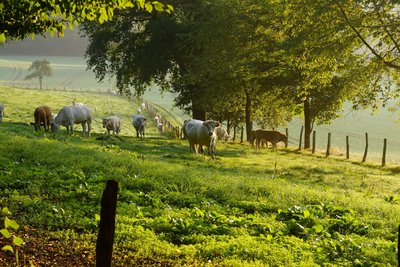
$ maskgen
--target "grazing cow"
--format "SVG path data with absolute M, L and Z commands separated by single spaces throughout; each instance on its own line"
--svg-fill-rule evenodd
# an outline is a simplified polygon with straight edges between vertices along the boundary
M 4 109 L 4 104 L 0 103 L 0 122 L 2 122 L 3 116 L 4 114 L 5 116 Z
M 154 124 L 156 125 L 156 128 L 160 122 L 159 117 L 157 116 L 155 116 L 153 120 L 154 120 Z
M 117 96 L 117 92 L 115 91 L 111 91 L 111 95 L 113 96 Z
M 271 142 L 274 149 L 278 148 L 277 147 L 276 144 L 282 141 L 283 142 L 285 143 L 285 149 L 288 145 L 288 137 L 285 135 L 277 131 L 269 131 L 260 129 L 255 131 L 256 141 L 256 145 L 257 149 L 259 149 L 262 141 L 266 142 Z
M 226 142 L 230 137 L 225 129 L 221 127 L 216 127 L 215 129 L 218 140 L 222 140 L 222 141 Z
M 163 125 L 162 123 L 158 123 L 157 128 L 160 133 L 164 132 L 163 131 L 164 126 Z
M 44 106 L 37 107 L 34 112 L 34 118 L 35 122 L 30 124 L 35 126 L 35 131 L 39 131 L 40 129 L 40 127 L 42 124 L 46 132 L 47 131 L 48 131 L 52 121 L 52 115 L 50 107 L 43 105 Z
M 73 106 L 67 106 L 62 108 L 54 119 L 53 123 L 51 125 L 52 132 L 55 133 L 59 128 L 61 124 L 67 128 L 67 133 L 74 134 L 74 124 L 81 124 L 83 129 L 82 136 L 86 135 L 85 134 L 86 128 L 86 123 L 88 130 L 88 136 L 90 137 L 92 118 L 92 113 L 90 109 L 85 105 L 81 106 Z
M 184 122 L 184 133 L 187 137 L 189 141 L 189 145 L 191 150 L 196 154 L 203 151 L 203 146 L 207 146 L 208 154 L 214 158 L 214 154 L 216 147 L 216 138 L 215 128 L 221 124 L 219 122 L 211 120 L 204 121 L 191 119 Z
M 137 114 L 132 117 L 132 122 L 137 134 L 137 137 L 141 136 L 140 137 L 142 140 L 145 136 L 145 124 L 147 119 L 141 114 Z
M 104 118 L 102 119 L 103 127 L 107 129 L 108 135 L 110 135 L 110 131 L 112 131 L 114 135 L 115 133 L 119 134 L 120 133 L 120 129 L 121 123 L 120 118 L 116 116 L 109 116 L 111 117 Z
M 141 105 L 142 110 L 146 109 L 146 103 L 144 102 L 142 102 Z

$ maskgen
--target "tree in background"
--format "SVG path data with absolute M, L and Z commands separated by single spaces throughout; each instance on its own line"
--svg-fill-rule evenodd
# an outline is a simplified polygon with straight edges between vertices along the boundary
M 101 80 L 109 73 L 115 74 L 120 92 L 129 92 L 132 88 L 136 94 L 142 93 L 148 85 L 155 83 L 165 90 L 179 93 L 175 103 L 181 107 L 191 109 L 193 118 L 205 119 L 207 114 L 218 118 L 245 113 L 237 118 L 229 118 L 230 121 L 245 121 L 248 139 L 254 119 L 264 119 L 262 113 L 269 101 L 262 101 L 267 97 L 278 100 L 270 108 L 277 112 L 284 106 L 285 120 L 296 114 L 304 115 L 305 135 L 305 148 L 310 147 L 310 135 L 314 123 L 328 123 L 339 115 L 346 100 L 364 104 L 371 103 L 379 96 L 384 77 L 391 77 L 384 67 L 366 54 L 363 43 L 343 17 L 340 6 L 334 1 L 294 0 L 273 0 L 269 1 L 249 0 L 241 1 L 231 0 L 201 1 L 176 1 L 176 12 L 171 15 L 163 14 L 151 15 L 140 12 L 118 11 L 118 18 L 101 26 L 93 24 L 85 24 L 85 33 L 89 35 L 90 45 L 86 54 L 90 66 Z M 369 1 L 355 1 L 359 3 Z
M 164 11 L 169 13 L 173 10 L 172 6 L 167 4 L 165 5 L 157 1 L 135 0 L 87 0 L 83 1 L 77 0 L 43 0 L 39 1 L 29 0 L 10 0 L 0 2 L 0 44 L 5 42 L 8 39 L 22 39 L 28 36 L 37 34 L 42 35 L 46 32 L 55 33 L 59 36 L 62 36 L 67 24 L 72 30 L 73 26 L 84 21 L 94 21 L 101 23 L 112 19 L 116 10 L 121 9 L 125 9 L 133 7 L 151 12 L 154 10 L 160 12 Z
M 52 69 L 49 62 L 46 60 L 41 60 L 43 61 L 37 60 L 35 61 L 34 61 L 28 69 L 28 71 L 34 71 L 30 74 L 26 75 L 24 79 L 27 80 L 34 78 L 38 78 L 39 79 L 40 89 L 42 89 L 42 81 L 44 76 L 48 76 L 48 77 L 52 75 Z

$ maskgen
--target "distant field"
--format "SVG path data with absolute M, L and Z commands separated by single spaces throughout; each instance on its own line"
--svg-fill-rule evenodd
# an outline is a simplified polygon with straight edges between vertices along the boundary
M 332 153 L 339 155 L 345 153 L 345 139 L 347 134 L 350 139 L 350 153 L 352 159 L 361 159 L 364 151 L 365 141 L 365 133 L 367 132 L 369 136 L 369 150 L 367 160 L 372 160 L 376 161 L 381 159 L 384 138 L 388 138 L 387 162 L 396 163 L 400 163 L 400 125 L 395 122 L 399 119 L 386 109 L 381 109 L 377 114 L 372 115 L 370 110 L 353 112 L 348 107 L 344 110 L 342 118 L 338 119 L 331 125 L 315 126 L 317 133 L 317 147 L 320 151 L 326 149 L 327 138 L 328 132 L 332 133 Z M 44 79 L 44 88 L 51 89 L 71 90 L 100 92 L 109 91 L 114 89 L 113 80 L 102 83 L 98 83 L 92 71 L 86 71 L 86 64 L 85 59 L 77 57 L 55 57 L 11 56 L 0 56 L 0 85 L 20 87 L 38 88 L 38 80 L 23 81 L 24 77 L 28 74 L 27 70 L 32 61 L 37 60 L 47 59 L 53 68 L 54 74 L 52 77 Z M 177 122 L 181 124 L 185 118 L 191 117 L 181 110 L 173 106 L 174 95 L 170 93 L 166 93 L 160 94 L 158 90 L 154 88 L 144 95 L 145 99 L 154 103 L 166 110 Z M 288 125 L 290 138 L 289 139 L 290 146 L 298 146 L 302 118 L 296 118 Z

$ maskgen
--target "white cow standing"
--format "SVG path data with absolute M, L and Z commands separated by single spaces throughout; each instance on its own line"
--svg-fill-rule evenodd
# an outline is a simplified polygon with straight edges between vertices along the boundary
M 119 117 L 117 116 L 109 116 L 111 117 L 104 118 L 102 119 L 103 127 L 104 128 L 108 129 L 107 130 L 108 135 L 110 135 L 110 131 L 114 132 L 112 133 L 114 134 L 118 134 L 120 133 L 121 121 Z
M 86 131 L 86 123 L 88 130 L 88 136 L 90 137 L 92 118 L 92 112 L 87 106 L 84 105 L 80 106 L 67 106 L 62 108 L 54 119 L 53 123 L 51 125 L 51 129 L 53 133 L 57 132 L 61 124 L 67 128 L 67 133 L 74 134 L 74 124 L 81 124 L 83 129 L 82 136 L 84 136 Z
M 137 137 L 140 137 L 142 140 L 145 136 L 145 128 L 146 120 L 147 120 L 144 115 L 140 114 L 137 114 L 132 117 L 132 122 L 137 134 Z
M 215 129 L 217 136 L 218 140 L 223 140 L 221 141 L 226 142 L 230 137 L 225 129 L 221 127 L 216 127 Z
M 203 146 L 206 146 L 208 151 L 208 155 L 211 155 L 213 159 L 216 147 L 216 138 L 215 128 L 221 124 L 219 122 L 211 120 L 204 121 L 193 119 L 191 119 L 184 122 L 184 133 L 186 137 L 187 137 L 189 141 L 189 145 L 192 151 L 196 154 L 203 151 Z

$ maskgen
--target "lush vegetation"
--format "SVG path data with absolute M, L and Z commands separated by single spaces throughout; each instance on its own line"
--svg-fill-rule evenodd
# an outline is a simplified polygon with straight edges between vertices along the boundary
M 150 265 L 173 266 L 319 266 L 396 266 L 397 227 L 400 210 L 398 199 L 400 184 L 399 167 L 381 168 L 373 164 L 366 165 L 344 160 L 295 152 L 295 148 L 255 151 L 247 144 L 229 143 L 217 145 L 217 159 L 191 154 L 186 140 L 171 140 L 157 133 L 155 127 L 149 124 L 149 137 L 142 141 L 136 138 L 128 117 L 136 111 L 137 104 L 120 97 L 112 97 L 108 94 L 80 93 L 28 90 L 1 88 L 0 98 L 6 105 L 6 115 L 0 127 L 0 197 L 2 209 L 7 207 L 11 214 L 2 213 L 0 221 L 13 220 L 21 226 L 10 230 L 11 234 L 22 238 L 25 244 L 18 248 L 20 262 L 33 263 L 90 265 L 94 263 L 94 252 L 101 195 L 107 180 L 114 179 L 119 182 L 114 259 L 115 266 L 146 266 Z M 48 104 L 56 111 L 63 106 L 70 103 L 71 99 L 87 103 L 95 110 L 95 125 L 92 138 L 81 138 L 79 127 L 74 136 L 66 136 L 65 131 L 60 131 L 57 135 L 41 132 L 36 133 L 29 123 L 33 118 L 33 108 L 40 104 Z M 106 137 L 98 119 L 116 109 L 125 124 L 120 136 Z M 1 258 L 16 263 L 15 255 L 8 251 L 1 251 Z M 0 246 L 15 246 L 10 238 L 0 237 Z

